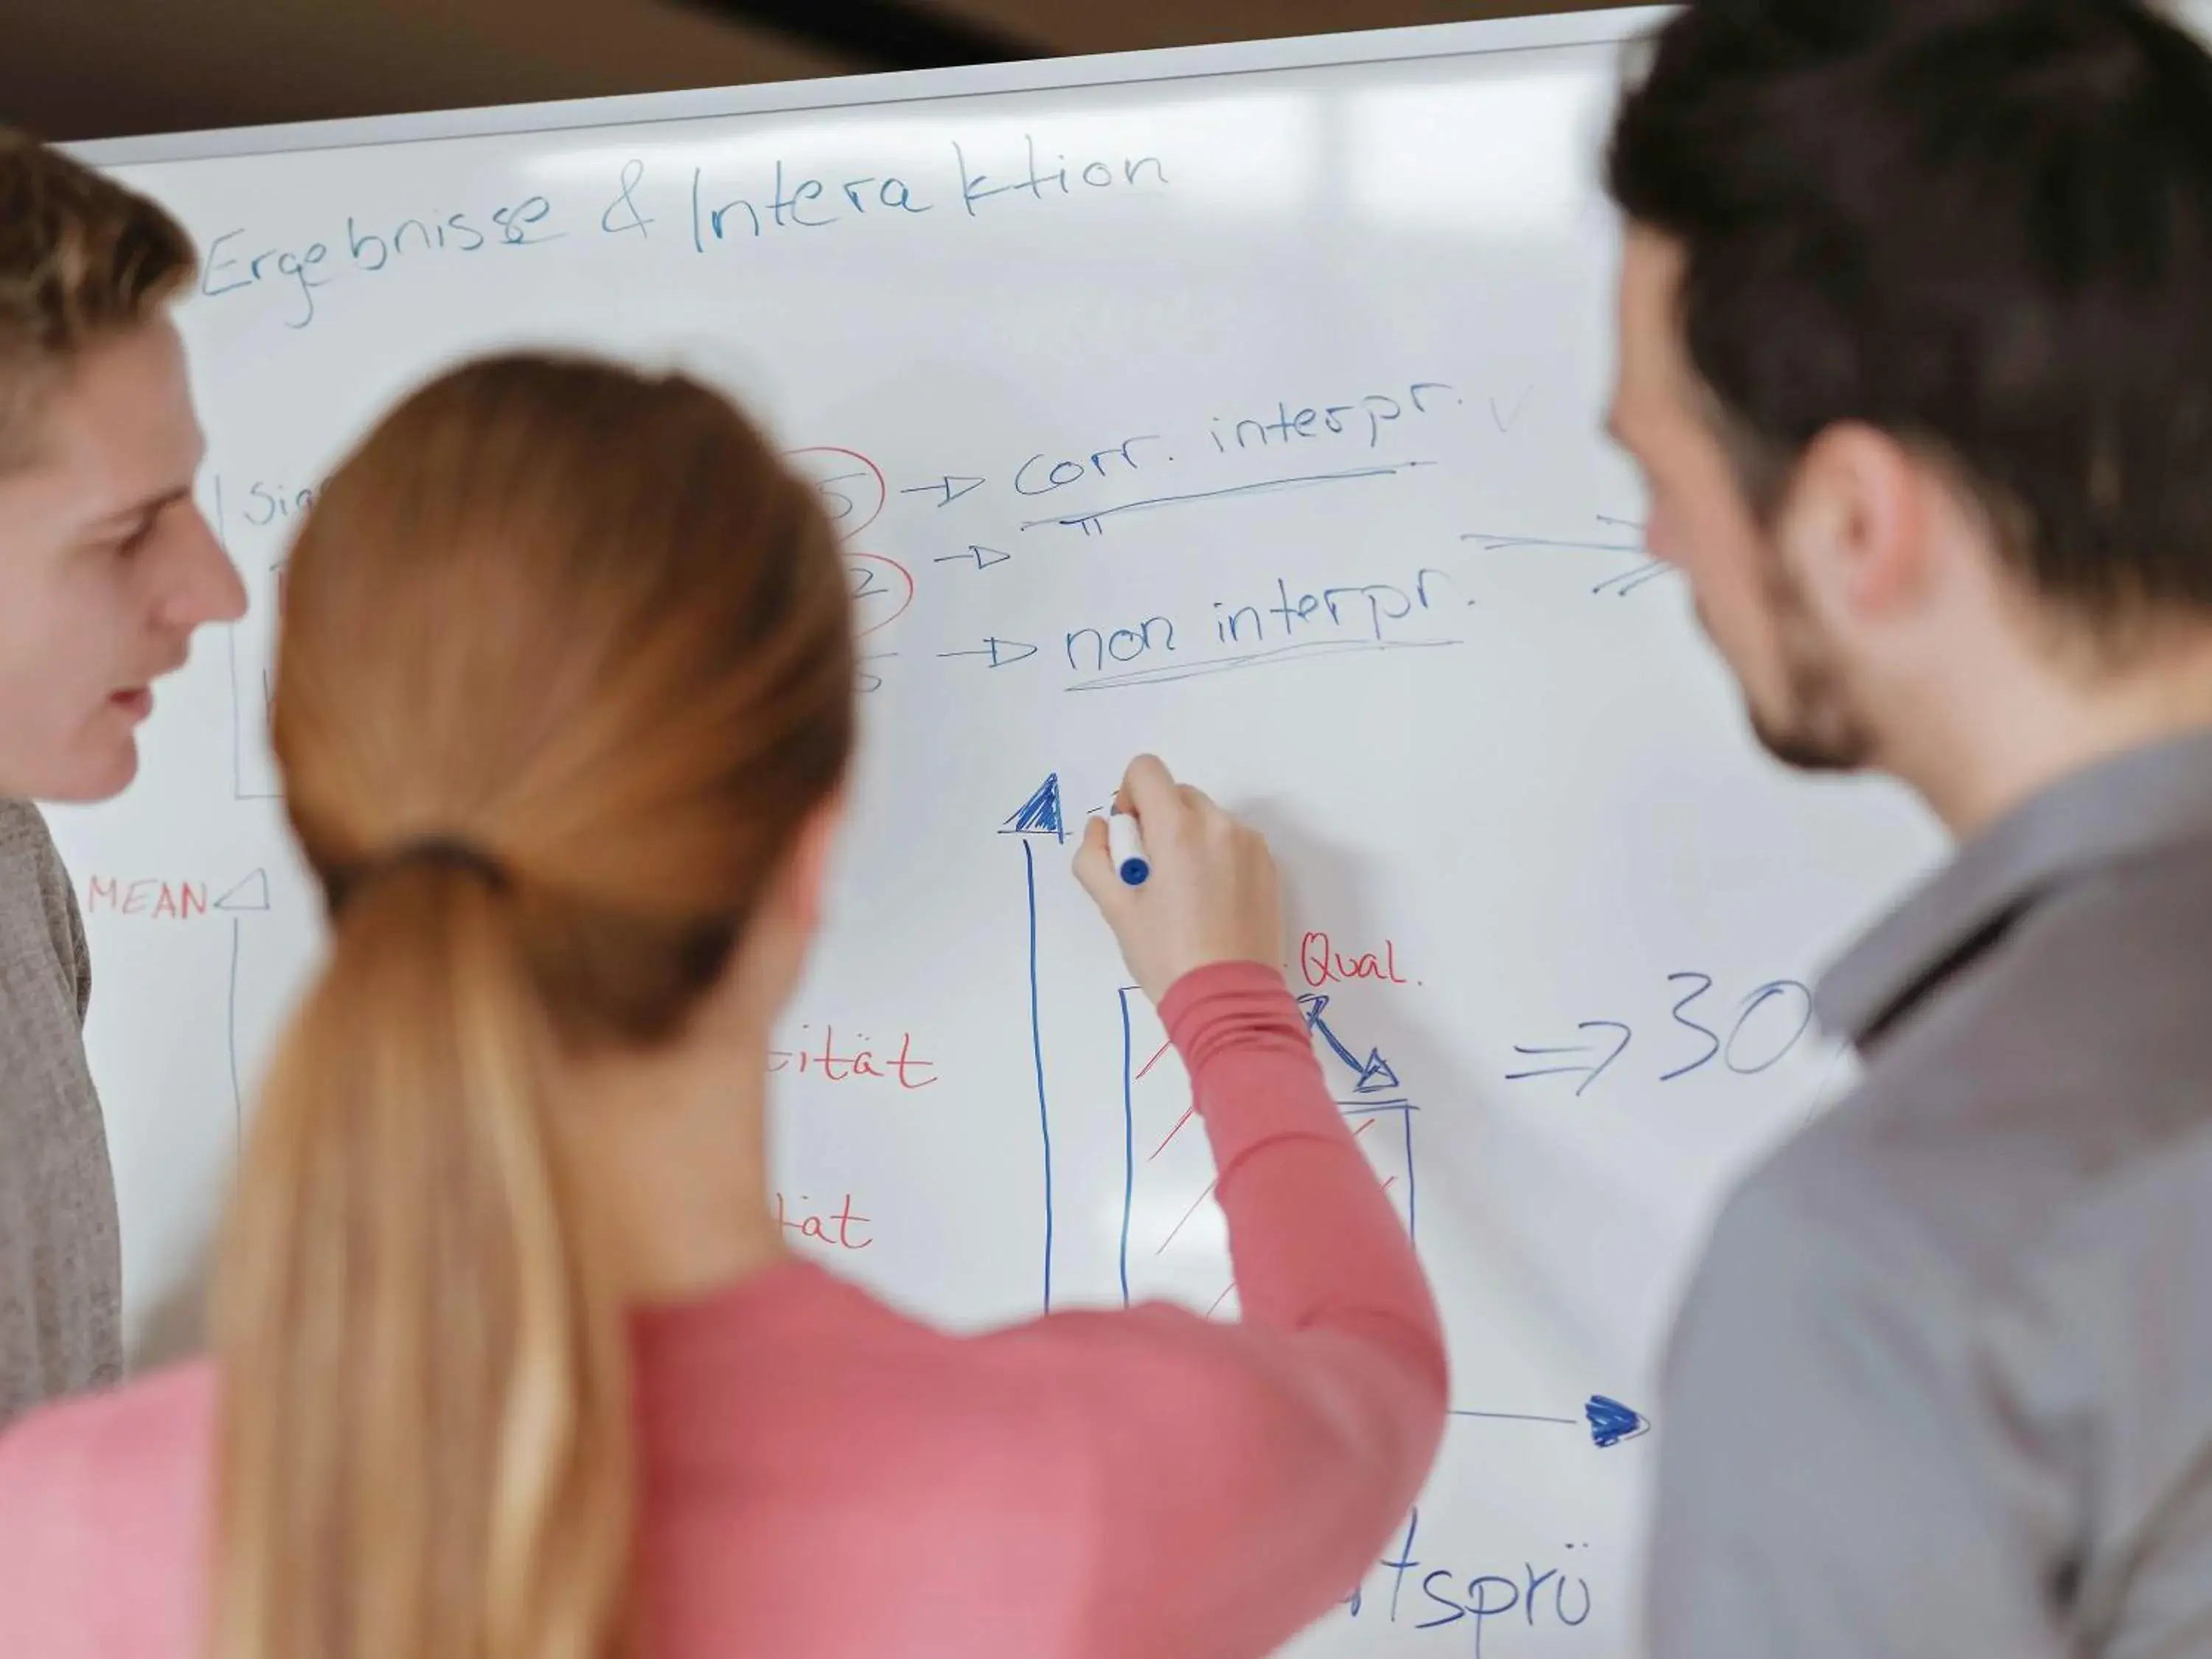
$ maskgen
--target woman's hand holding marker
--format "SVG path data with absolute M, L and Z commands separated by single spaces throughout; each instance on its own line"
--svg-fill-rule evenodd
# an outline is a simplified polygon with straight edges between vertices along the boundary
M 1178 784 L 1158 757 L 1141 755 L 1128 767 L 1112 817 L 1091 819 L 1074 863 L 1075 873 L 1114 931 L 1134 979 L 1156 1003 L 1185 975 L 1216 962 L 1243 961 L 1279 966 L 1281 939 L 1279 883 L 1265 838 L 1193 787 Z M 1122 830 L 1119 847 L 1110 823 L 1126 815 L 1135 837 Z M 1139 880 L 1124 875 L 1132 854 L 1146 869 Z
M 1117 803 L 1107 820 L 1109 852 L 1114 870 L 1126 886 L 1141 886 L 1149 878 L 1150 865 L 1135 817 L 1121 810 Z

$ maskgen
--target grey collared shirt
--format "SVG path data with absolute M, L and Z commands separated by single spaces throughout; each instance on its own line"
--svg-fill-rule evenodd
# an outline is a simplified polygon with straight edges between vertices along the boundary
M 119 1314 L 120 1266 L 116 1199 L 101 1110 L 88 1069 L 81 1031 L 90 994 L 90 969 L 84 933 L 69 878 L 39 811 L 28 804 L 0 799 L 0 1425 L 44 1401 L 116 1382 L 123 1370 Z
M 2172 1659 L 2212 1655 L 2212 731 L 2108 759 L 2052 787 L 1987 830 L 1837 965 L 1819 990 L 1823 1022 L 1857 1042 L 1866 1070 L 1859 1090 L 1757 1171 L 1726 1206 L 1678 1322 L 1662 1396 L 1660 1482 L 1649 1587 L 1652 1659 Z

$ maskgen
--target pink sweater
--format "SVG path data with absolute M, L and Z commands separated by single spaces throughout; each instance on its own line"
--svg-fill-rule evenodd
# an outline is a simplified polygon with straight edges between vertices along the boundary
M 634 1330 L 645 1477 L 640 1583 L 661 1659 L 896 1655 L 903 1659 L 1121 1655 L 1213 1659 L 1267 1653 L 1358 1583 L 1418 1492 L 1444 1422 L 1446 1364 L 1434 1305 L 1402 1228 L 1328 1096 L 1299 1012 L 1273 971 L 1239 963 L 1203 969 L 1175 988 L 1161 1012 L 1189 1071 L 1218 1162 L 1244 1318 L 1221 1324 L 1168 1305 L 1059 1314 L 978 1338 L 945 1335 L 798 1260 L 763 1271 L 708 1300 L 640 1312 Z M 33 1417 L 0 1443 L 0 1655 L 17 1659 L 198 1659 L 207 1613 L 202 1579 L 215 1372 L 202 1364 Z

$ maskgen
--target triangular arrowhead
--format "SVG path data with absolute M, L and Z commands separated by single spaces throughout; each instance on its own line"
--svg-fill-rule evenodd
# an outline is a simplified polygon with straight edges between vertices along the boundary
M 1363 1094 L 1396 1090 L 1401 1086 L 1399 1079 L 1378 1049 L 1371 1049 L 1370 1054 L 1362 1068 L 1359 1079 L 1355 1086 L 1354 1092 Z
M 270 908 L 268 879 L 265 871 L 257 869 L 213 902 L 213 909 L 228 912 L 267 912 Z
M 1009 561 L 1012 556 L 1009 553 L 977 544 L 971 544 L 968 550 L 975 557 L 979 569 L 985 568 Z
M 1310 1034 L 1318 1035 L 1339 1060 L 1356 1074 L 1355 1093 L 1368 1094 L 1398 1089 L 1401 1082 L 1378 1050 L 1372 1050 L 1363 1062 L 1322 1018 L 1332 1001 L 1328 996 L 1317 994 L 1300 996 L 1297 1000 L 1305 1015 L 1306 1028 Z
M 1649 1420 L 1626 1405 L 1602 1395 L 1592 1395 L 1584 1408 L 1594 1443 L 1599 1449 L 1608 1449 L 1646 1433 L 1650 1429 Z
M 1017 812 L 1006 820 L 1000 834 L 1049 836 L 1064 842 L 1066 835 L 1060 782 L 1056 773 L 1048 776 Z

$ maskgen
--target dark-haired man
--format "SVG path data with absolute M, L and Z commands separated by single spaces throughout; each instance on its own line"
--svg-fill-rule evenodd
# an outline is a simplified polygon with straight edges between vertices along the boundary
M 33 800 L 88 801 L 118 793 L 136 773 L 136 730 L 151 709 L 154 683 L 182 664 L 197 627 L 242 614 L 244 590 L 191 498 L 203 446 L 168 303 L 190 284 L 196 262 L 187 236 L 161 209 L 28 140 L 0 131 L 0 1424 L 44 1399 L 116 1381 L 122 1370 L 119 1251 L 114 1190 L 100 1109 L 87 1070 L 81 1032 L 90 976 L 73 890 Z
M 2039 1659 L 2212 1655 L 2212 59 L 2185 33 L 2136 0 L 1700 0 L 1668 22 L 1617 118 L 1608 178 L 1628 222 L 1613 428 L 1649 482 L 1651 548 L 1681 568 L 1768 749 L 1801 768 L 1881 769 L 1911 784 L 1962 841 L 1956 859 L 1833 968 L 1818 1000 L 1866 1066 L 1857 1092 L 1755 1174 L 1726 1208 L 1683 1310 L 1669 1361 L 1650 1595 L 1654 1659 Z

